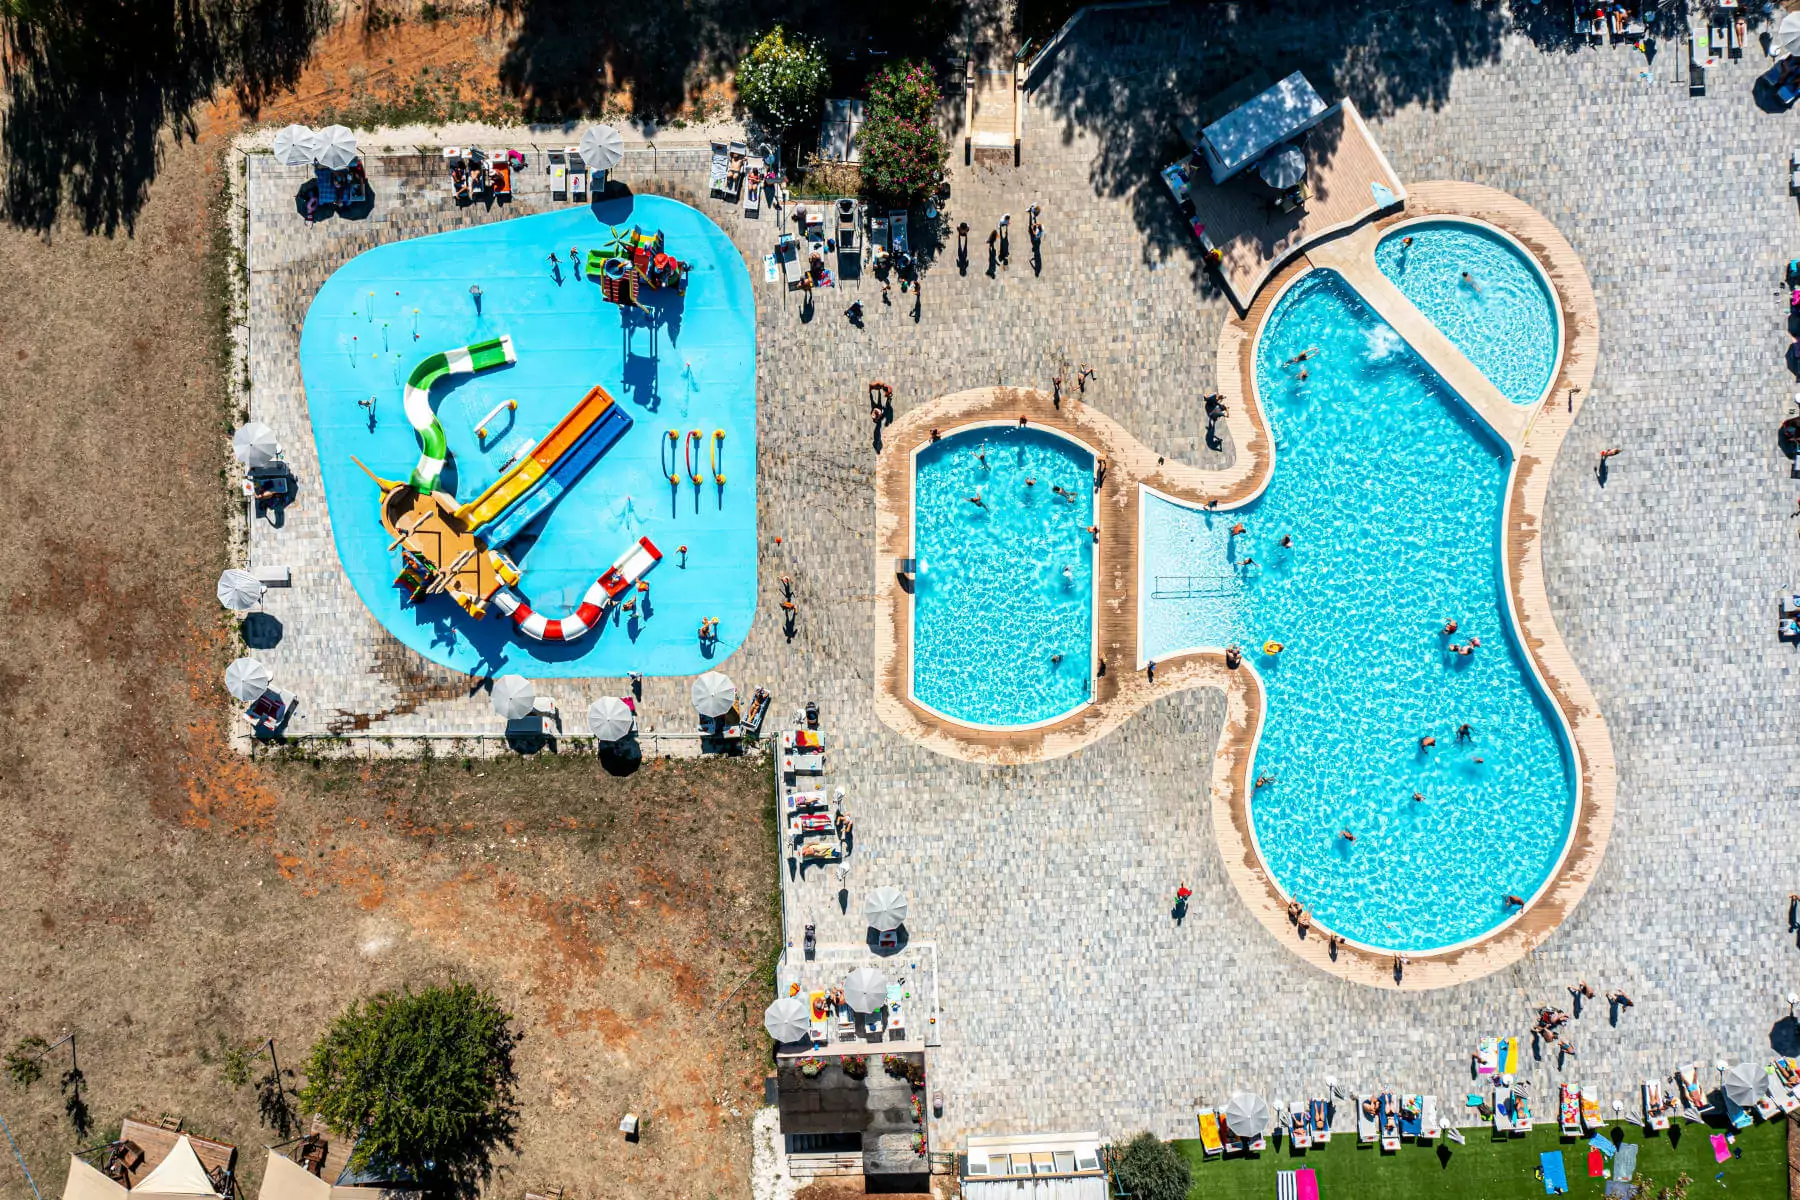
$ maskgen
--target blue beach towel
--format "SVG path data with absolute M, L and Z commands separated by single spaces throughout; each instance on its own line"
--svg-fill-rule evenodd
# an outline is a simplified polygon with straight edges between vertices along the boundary
M 1541 1154 L 1540 1158 L 1545 1194 L 1550 1195 L 1567 1194 L 1568 1186 L 1562 1151 L 1549 1151 Z
M 1589 1144 L 1609 1159 L 1615 1154 L 1616 1148 L 1608 1136 L 1603 1133 L 1597 1133 L 1590 1139 Z

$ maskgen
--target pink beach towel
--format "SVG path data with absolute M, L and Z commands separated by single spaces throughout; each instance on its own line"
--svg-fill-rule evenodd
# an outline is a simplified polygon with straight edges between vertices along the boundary
M 1296 1178 L 1298 1200 L 1319 1200 L 1319 1194 L 1315 1172 L 1311 1167 L 1298 1170 Z
M 1715 1134 L 1711 1136 L 1711 1141 L 1717 1163 L 1724 1163 L 1732 1156 L 1726 1137 L 1721 1134 Z

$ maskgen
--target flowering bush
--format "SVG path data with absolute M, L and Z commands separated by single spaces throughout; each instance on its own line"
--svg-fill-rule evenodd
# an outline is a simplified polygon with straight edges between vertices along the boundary
M 810 1078 L 818 1076 L 826 1064 L 822 1058 L 814 1056 L 808 1056 L 798 1059 L 796 1065 L 803 1076 Z
M 935 118 L 940 91 L 928 65 L 907 59 L 883 68 L 870 78 L 867 118 L 859 137 L 862 154 L 862 176 L 867 189 L 876 197 L 906 203 L 934 189 L 940 183 L 948 152 Z
M 904 60 L 885 67 L 871 76 L 868 81 L 870 111 L 876 114 L 892 115 L 918 123 L 928 123 L 933 120 L 940 95 L 935 77 L 928 65 L 914 60 Z
M 847 1054 L 840 1057 L 839 1062 L 840 1068 L 847 1077 L 860 1080 L 867 1076 L 867 1056 L 863 1055 Z
M 753 45 L 739 64 L 736 75 L 739 98 L 757 118 L 778 131 L 801 126 L 817 118 L 819 107 L 829 78 L 825 58 L 815 42 L 799 37 L 791 37 L 778 24 Z

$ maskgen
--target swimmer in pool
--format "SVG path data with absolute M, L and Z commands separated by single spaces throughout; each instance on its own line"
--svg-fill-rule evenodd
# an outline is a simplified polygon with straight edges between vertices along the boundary
M 1280 542 L 1281 547 L 1285 549 L 1293 549 L 1293 541 L 1290 535 L 1284 535 Z
M 1283 367 L 1292 366 L 1308 360 L 1320 351 L 1317 346 L 1310 346 L 1284 362 Z
M 1035 487 L 1035 478 L 1027 477 L 1024 484 L 1028 487 Z
M 1419 738 L 1419 745 L 1421 749 L 1433 748 L 1437 744 L 1434 736 L 1427 735 Z
M 1461 275 L 1462 281 L 1470 287 L 1475 293 L 1480 294 L 1481 289 L 1469 272 L 1465 271 Z
M 1340 838 L 1345 841 L 1353 844 L 1357 840 L 1354 834 L 1347 830 L 1340 830 Z
M 1443 636 L 1450 636 L 1455 634 L 1458 628 L 1458 624 L 1456 620 L 1452 619 L 1446 622 L 1442 629 Z
M 1472 739 L 1472 727 L 1467 723 L 1460 725 L 1456 732 L 1456 738 L 1458 742 L 1466 742 Z
M 1240 522 L 1231 527 L 1229 531 L 1230 535 L 1235 536 L 1241 535 L 1245 533 L 1246 529 L 1245 525 Z
M 1275 778 L 1270 775 L 1261 775 L 1255 780 L 1254 787 L 1258 789 L 1271 785 L 1275 782 Z
M 1415 791 L 1412 795 L 1412 800 L 1416 802 L 1422 802 L 1424 798 L 1420 792 Z
M 1504 897 L 1505 904 L 1508 908 L 1515 907 L 1523 908 L 1525 904 L 1524 900 L 1514 895 L 1509 894 Z
M 985 508 L 985 504 L 978 493 L 966 499 L 971 503 L 979 507 Z

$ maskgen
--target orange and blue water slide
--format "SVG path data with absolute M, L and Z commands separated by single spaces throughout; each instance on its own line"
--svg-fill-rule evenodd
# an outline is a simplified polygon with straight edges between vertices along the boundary
M 547 510 L 631 427 L 632 420 L 598 384 L 533 449 L 480 494 L 455 510 L 474 535 L 482 539 L 489 548 L 499 548 L 507 543 Z

